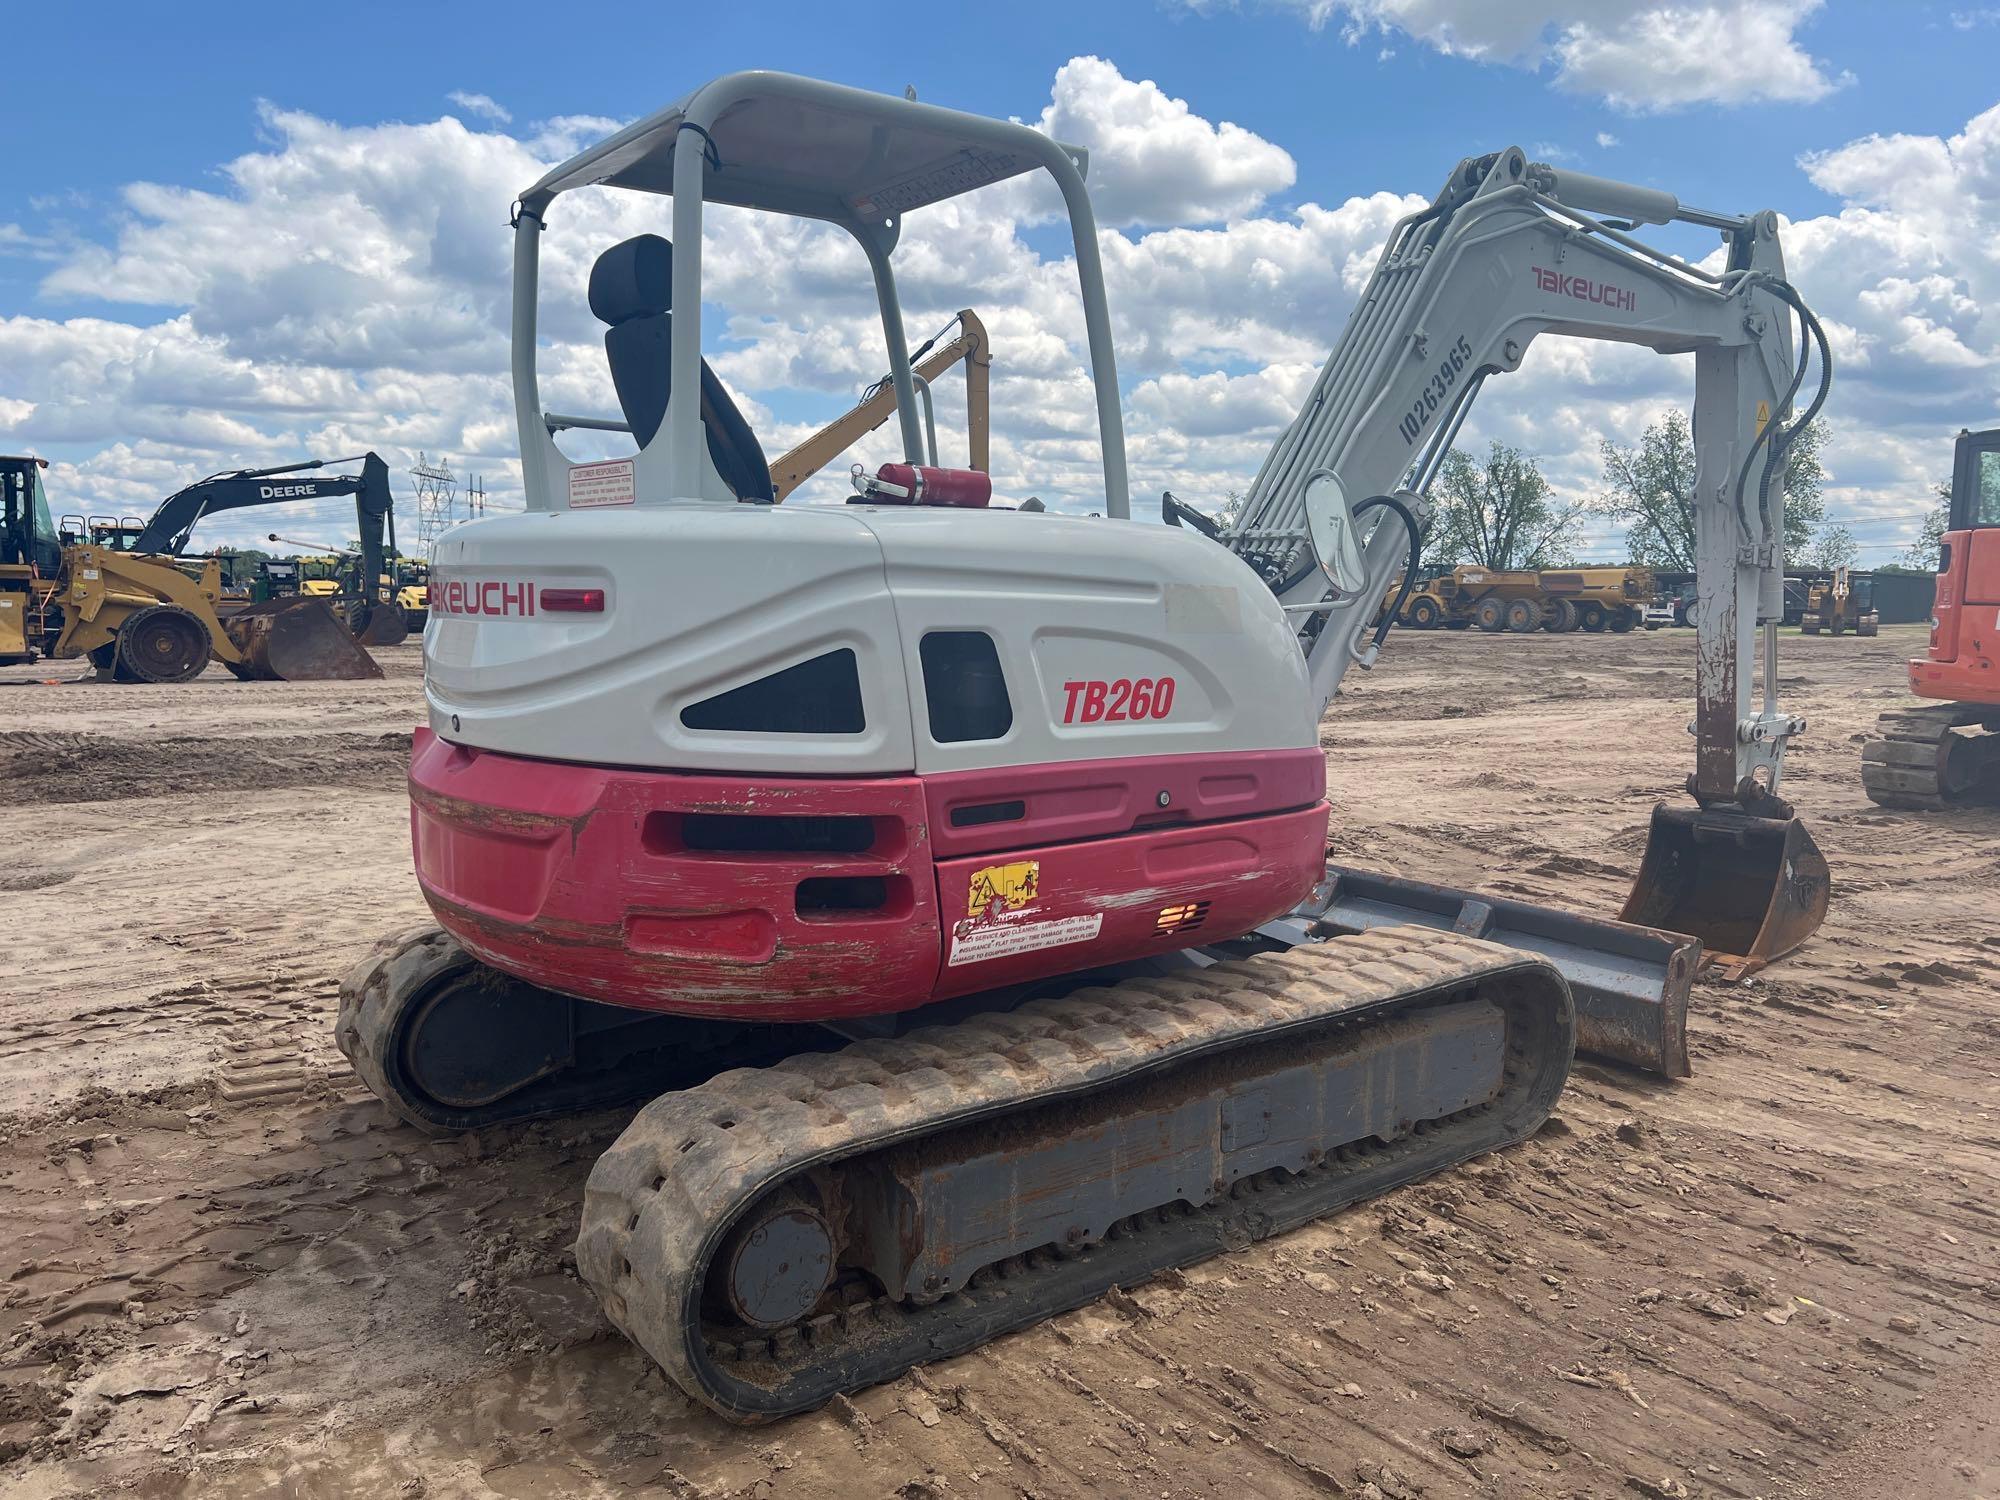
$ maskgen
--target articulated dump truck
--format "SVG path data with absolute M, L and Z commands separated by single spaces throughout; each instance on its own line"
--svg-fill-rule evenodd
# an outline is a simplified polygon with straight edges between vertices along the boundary
M 1423 580 L 1413 588 L 1398 617 L 1398 623 L 1420 628 L 1462 628 L 1473 625 L 1486 633 L 1548 631 L 1628 632 L 1641 622 L 1644 606 L 1653 593 L 1651 572 L 1641 567 L 1583 567 L 1537 570 L 1499 570 L 1463 564 Z

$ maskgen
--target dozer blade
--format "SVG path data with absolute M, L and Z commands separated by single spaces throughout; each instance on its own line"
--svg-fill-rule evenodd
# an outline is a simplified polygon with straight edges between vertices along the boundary
M 1360 932 L 1380 927 L 1421 926 L 1484 939 L 1548 959 L 1567 979 L 1576 1005 L 1577 1049 L 1671 1077 L 1690 1076 L 1685 1030 L 1689 990 L 1701 959 L 1702 942 L 1682 932 L 1588 916 L 1486 894 L 1328 864 L 1326 881 L 1291 917 L 1314 936 Z
M 1827 913 L 1830 884 L 1828 864 L 1800 818 L 1766 818 L 1724 809 L 1678 808 L 1660 804 L 1654 810 L 1640 872 L 1621 912 L 1621 919 L 1698 937 L 1725 979 L 1739 979 L 1793 950 L 1819 929 Z
M 296 681 L 381 679 L 384 675 L 380 667 L 325 603 L 308 598 L 290 598 L 250 605 L 223 621 L 225 632 L 244 660 L 229 667 L 241 679 Z

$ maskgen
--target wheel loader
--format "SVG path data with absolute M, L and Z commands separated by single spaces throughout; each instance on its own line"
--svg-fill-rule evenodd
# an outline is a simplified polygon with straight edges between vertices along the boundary
M 1854 577 L 1846 566 L 1834 568 L 1830 579 L 1810 584 L 1800 622 L 1801 633 L 1808 635 L 1828 634 L 1837 637 L 1850 630 L 1860 637 L 1873 637 L 1879 633 L 1879 615 L 1874 606 L 1872 577 Z
M 724 76 L 547 173 L 514 206 L 513 381 L 527 511 L 454 527 L 433 556 L 425 692 L 409 777 L 414 869 L 436 923 L 385 941 L 343 981 L 336 1039 L 360 1077 L 400 1117 L 446 1131 L 648 1099 L 589 1174 L 575 1261 L 609 1317 L 694 1398 L 740 1422 L 777 1418 L 1529 1136 L 1548 1117 L 1577 1047 L 1684 1076 L 1686 989 L 1707 937 L 1729 964 L 1762 963 L 1808 936 L 1825 910 L 1827 867 L 1778 793 L 1786 741 L 1804 725 L 1752 693 L 1756 645 L 1772 646 L 1783 533 L 1772 479 L 1806 411 L 1792 413 L 1818 326 L 1784 275 L 1776 217 L 1694 211 L 1667 194 L 1537 165 L 1513 148 L 1461 161 L 1430 206 L 1400 222 L 1313 392 L 1228 523 L 1133 521 L 1116 362 L 1084 153 L 1023 126 L 784 74 Z M 1546 332 L 1616 339 L 1696 357 L 1703 589 L 1692 807 L 1659 807 L 1626 921 L 1584 916 L 1330 865 L 1322 715 L 1347 669 L 1374 666 L 1394 618 L 1375 619 L 1391 577 L 1418 578 L 1429 487 L 1472 394 Z M 1030 173 L 1047 174 L 1068 213 L 1102 480 L 1074 516 L 995 494 L 990 475 L 929 464 L 893 261 L 905 214 Z M 732 249 L 702 229 L 711 202 L 823 221 L 859 245 L 878 301 L 903 458 L 858 475 L 847 506 L 781 506 L 754 430 L 703 359 L 703 263 Z M 539 394 L 538 269 L 544 235 L 576 230 L 564 196 L 585 186 L 654 197 L 659 227 L 599 252 L 587 285 L 621 412 L 589 424 L 631 436 L 628 457 L 572 461 Z M 1673 220 L 1720 230 L 1725 264 L 1711 271 L 1650 249 L 1624 226 Z
M 1927 655 L 1908 661 L 1910 691 L 1928 703 L 1886 711 L 1862 751 L 1860 772 L 1867 795 L 1879 805 L 1901 809 L 1935 811 L 1966 803 L 2000 801 L 2000 428 L 1961 431 L 1956 442 L 1946 531 L 1941 540 Z
M 0 596 L 17 599 L 24 623 L 18 637 L 0 617 L 0 655 L 19 660 L 88 657 L 102 679 L 166 684 L 190 681 L 219 659 L 236 677 L 253 680 L 315 680 L 381 677 L 381 670 L 359 641 L 381 644 L 402 639 L 400 615 L 391 604 L 363 612 L 376 628 L 358 638 L 323 604 L 295 598 L 243 605 L 225 594 L 219 559 L 183 557 L 193 529 L 202 516 L 228 509 L 345 494 L 356 494 L 364 539 L 380 537 L 390 503 L 385 464 L 369 453 L 358 476 L 291 477 L 323 466 L 320 461 L 212 476 L 167 497 L 144 524 L 93 523 L 75 537 L 58 532 L 50 517 L 38 459 L 0 456 Z

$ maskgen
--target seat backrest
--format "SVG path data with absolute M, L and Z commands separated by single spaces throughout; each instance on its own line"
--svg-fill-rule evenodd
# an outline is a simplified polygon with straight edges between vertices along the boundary
M 604 341 L 614 385 L 624 415 L 640 448 L 649 445 L 664 420 L 671 396 L 670 343 L 673 251 L 667 239 L 643 234 L 615 245 L 600 256 L 590 274 L 588 297 L 593 314 L 608 326 Z M 709 455 L 723 481 L 740 500 L 771 503 L 776 499 L 767 462 L 752 429 L 704 358 L 701 365 L 700 408 Z

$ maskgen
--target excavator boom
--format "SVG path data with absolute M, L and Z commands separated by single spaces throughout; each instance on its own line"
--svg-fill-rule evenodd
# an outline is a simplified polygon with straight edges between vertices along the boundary
M 1775 213 L 1735 216 L 1688 209 L 1670 194 L 1531 163 L 1518 148 L 1461 161 L 1431 205 L 1398 223 L 1303 409 L 1266 459 L 1234 521 L 1217 538 L 1264 576 L 1298 626 L 1316 700 L 1330 701 L 1350 666 L 1371 667 L 1402 601 L 1379 611 L 1397 571 L 1414 581 L 1432 481 L 1487 377 L 1517 369 L 1534 339 L 1552 333 L 1695 355 L 1697 593 L 1694 808 L 1656 808 L 1645 859 L 1622 919 L 1696 936 L 1734 972 L 1746 972 L 1793 948 L 1820 925 L 1829 893 L 1826 863 L 1779 795 L 1786 745 L 1805 723 L 1777 706 L 1776 637 L 1783 610 L 1782 470 L 1786 445 L 1823 402 L 1831 366 L 1818 323 L 1786 280 Z M 1646 246 L 1628 228 L 1681 220 L 1720 229 L 1727 254 L 1714 271 Z M 1791 409 L 1808 368 L 1807 345 L 1795 347 L 1795 316 L 1819 351 L 1820 391 L 1802 414 Z

